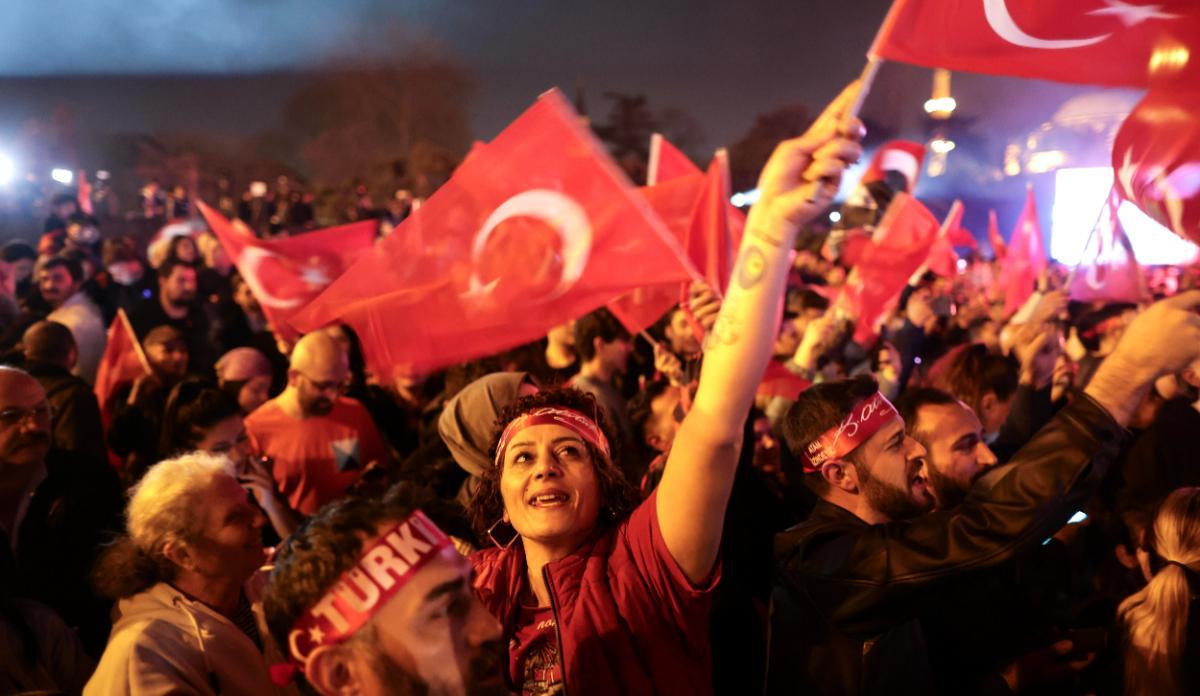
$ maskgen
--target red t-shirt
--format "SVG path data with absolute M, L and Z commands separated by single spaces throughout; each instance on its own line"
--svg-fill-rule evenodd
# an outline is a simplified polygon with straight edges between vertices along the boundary
M 551 607 L 530 607 L 522 606 L 519 611 L 515 633 L 509 645 L 511 683 L 519 687 L 523 696 L 538 696 L 563 693 L 564 688 L 555 619 Z
M 365 408 L 353 399 L 338 397 L 330 414 L 302 419 L 292 418 L 283 412 L 274 398 L 246 417 L 245 425 L 252 449 L 258 455 L 274 459 L 272 475 L 279 490 L 287 499 L 292 508 L 305 515 L 310 515 L 323 505 L 342 496 L 346 488 L 355 482 L 368 463 L 386 461 L 386 449 L 373 421 Z

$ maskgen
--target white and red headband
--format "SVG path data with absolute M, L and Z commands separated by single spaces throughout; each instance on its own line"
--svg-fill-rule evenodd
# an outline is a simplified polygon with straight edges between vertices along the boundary
M 808 444 L 801 453 L 803 468 L 806 473 L 817 473 L 825 462 L 844 458 L 891 420 L 897 413 L 895 408 L 881 393 L 877 393 L 860 401 L 852 407 L 849 414 L 837 425 L 827 431 Z
M 355 565 L 341 575 L 320 600 L 296 619 L 288 636 L 288 655 L 294 665 L 283 666 L 279 671 L 272 667 L 272 675 L 277 683 L 286 683 L 295 668 L 303 669 L 314 650 L 322 646 L 335 645 L 347 639 L 364 626 L 392 597 L 396 595 L 420 568 L 452 544 L 451 540 L 419 510 L 382 534 L 375 543 L 364 549 Z
M 578 411 L 564 407 L 540 407 L 522 415 L 510 422 L 504 430 L 497 446 L 494 463 L 498 468 L 501 464 L 507 448 L 513 437 L 521 431 L 531 426 L 551 424 L 565 427 L 603 453 L 605 457 L 611 458 L 611 450 L 607 438 L 595 421 Z

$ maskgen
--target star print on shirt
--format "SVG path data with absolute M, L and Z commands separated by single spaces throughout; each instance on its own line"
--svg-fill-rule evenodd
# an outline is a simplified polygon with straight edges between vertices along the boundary
M 338 470 L 343 472 L 349 470 L 358 469 L 362 467 L 359 441 L 356 436 L 333 441 L 331 444 L 336 465 Z

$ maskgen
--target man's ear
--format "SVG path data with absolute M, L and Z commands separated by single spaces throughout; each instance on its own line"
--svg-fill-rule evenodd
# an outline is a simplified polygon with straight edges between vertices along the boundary
M 371 668 L 359 651 L 344 643 L 339 645 L 328 645 L 315 648 L 310 654 L 304 670 L 305 677 L 318 693 L 328 696 L 356 694 L 365 692 L 363 679 Z
M 858 472 L 851 462 L 841 459 L 826 461 L 821 467 L 821 476 L 833 487 L 849 493 L 857 494 L 859 490 Z
M 983 396 L 980 402 L 980 414 L 978 414 L 982 419 L 985 413 L 986 415 L 999 404 L 999 400 L 994 392 L 989 392 Z

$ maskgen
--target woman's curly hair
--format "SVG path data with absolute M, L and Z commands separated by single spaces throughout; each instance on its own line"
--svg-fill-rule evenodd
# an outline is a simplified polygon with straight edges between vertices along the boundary
M 600 510 L 597 525 L 612 525 L 625 518 L 641 500 L 637 489 L 626 479 L 619 465 L 619 440 L 608 423 L 602 409 L 592 395 L 573 388 L 566 387 L 541 391 L 533 395 L 522 397 L 503 409 L 497 419 L 488 455 L 494 463 L 501 434 L 510 422 L 532 410 L 543 407 L 563 407 L 575 410 L 593 419 L 610 443 L 611 457 L 607 457 L 590 443 L 585 443 L 592 460 L 599 488 Z M 469 512 L 472 524 L 483 543 L 487 541 L 487 531 L 504 513 L 504 504 L 500 491 L 501 467 L 493 466 L 486 470 L 473 496 Z

